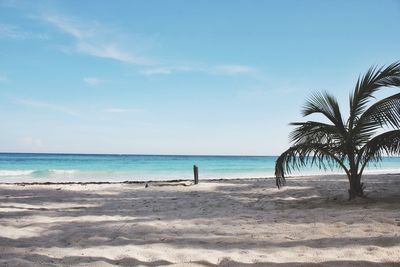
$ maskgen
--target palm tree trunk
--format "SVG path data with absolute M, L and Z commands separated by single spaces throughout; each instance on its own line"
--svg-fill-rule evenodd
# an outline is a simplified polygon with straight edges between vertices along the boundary
M 349 194 L 349 200 L 355 199 L 357 197 L 365 197 L 364 192 L 363 193 L 364 189 L 363 183 L 361 183 L 361 176 L 356 173 L 352 172 L 351 173 L 349 177 L 348 176 L 350 184 L 350 189 L 348 190 Z
M 355 153 L 354 155 L 353 150 L 354 152 L 353 146 L 349 146 L 348 151 L 349 151 L 348 155 L 350 168 L 348 175 L 348 177 L 350 185 L 350 189 L 348 190 L 349 196 L 349 200 L 355 199 L 357 197 L 364 197 L 363 190 L 363 185 L 361 182 L 361 175 L 358 174 L 358 167 L 356 163 Z

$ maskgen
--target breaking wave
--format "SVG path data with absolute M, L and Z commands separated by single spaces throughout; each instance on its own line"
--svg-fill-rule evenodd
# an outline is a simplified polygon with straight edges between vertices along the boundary
M 0 170 L 0 177 L 11 176 L 26 176 L 30 175 L 34 173 L 34 170 Z

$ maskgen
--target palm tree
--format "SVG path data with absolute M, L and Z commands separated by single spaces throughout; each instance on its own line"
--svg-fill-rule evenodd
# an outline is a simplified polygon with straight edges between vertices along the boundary
M 301 113 L 304 117 L 314 114 L 321 114 L 327 119 L 328 123 L 315 121 L 297 122 L 291 123 L 295 128 L 290 135 L 292 146 L 277 158 L 275 169 L 276 183 L 279 188 L 285 184 L 285 174 L 289 173 L 294 169 L 298 169 L 308 164 L 317 166 L 324 169 L 336 167 L 342 168 L 346 174 L 350 183 L 349 194 L 349 200 L 358 197 L 364 197 L 364 186 L 361 182 L 361 177 L 365 168 L 369 162 L 375 162 L 380 161 L 384 155 L 400 155 L 400 92 L 370 104 L 370 100 L 375 100 L 374 94 L 384 87 L 400 87 L 400 61 L 387 66 L 379 68 L 371 67 L 363 77 L 359 78 L 354 90 L 350 95 L 350 107 L 348 120 L 344 121 L 336 98 L 327 92 L 313 94 L 306 102 Z

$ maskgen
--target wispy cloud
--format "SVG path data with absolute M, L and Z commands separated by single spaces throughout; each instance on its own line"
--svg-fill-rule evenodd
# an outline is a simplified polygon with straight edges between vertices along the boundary
M 218 65 L 213 68 L 213 71 L 217 74 L 231 75 L 244 74 L 250 74 L 255 73 L 257 72 L 256 68 L 251 67 L 246 65 Z
M 112 108 L 108 108 L 104 110 L 105 112 L 110 113 L 135 113 L 142 112 L 142 110 L 141 109 L 129 108 L 118 108 L 114 107 Z
M 202 73 L 216 75 L 231 75 L 229 76 L 238 75 L 244 75 L 255 74 L 258 72 L 257 68 L 245 65 L 217 65 L 197 64 L 193 64 L 187 63 L 187 64 L 167 66 L 158 66 L 145 69 L 140 72 L 141 74 L 149 76 L 156 75 L 168 75 L 176 73 L 188 72 L 197 73 Z
M 93 86 L 96 86 L 101 84 L 105 82 L 104 80 L 96 77 L 84 77 L 83 80 L 86 84 Z
M 17 99 L 15 102 L 18 104 L 29 107 L 46 109 L 63 113 L 69 115 L 74 116 L 78 116 L 79 114 L 80 113 L 72 109 L 59 105 L 51 103 L 29 99 Z
M 133 39 L 129 41 L 129 47 L 128 49 L 126 36 L 132 36 L 119 30 L 120 29 L 112 28 L 97 21 L 90 21 L 52 13 L 39 16 L 40 20 L 56 28 L 63 33 L 74 39 L 73 47 L 63 48 L 65 50 L 88 55 L 93 57 L 111 59 L 117 61 L 134 65 L 141 67 L 139 73 L 146 76 L 161 75 L 169 75 L 179 73 L 200 73 L 216 75 L 248 75 L 257 73 L 257 68 L 245 65 L 235 64 L 222 64 L 216 65 L 205 63 L 196 63 L 188 61 L 184 61 L 166 62 L 161 59 L 156 60 L 144 55 L 140 39 Z M 85 82 L 93 85 L 98 83 L 95 80 Z
M 7 24 L 0 24 L 0 38 L 5 39 L 25 40 L 26 39 L 36 39 L 45 40 L 49 38 L 47 34 L 37 33 L 29 31 L 23 30 L 16 26 Z
M 140 73 L 148 76 L 155 75 L 167 75 L 172 74 L 178 72 L 192 72 L 197 70 L 193 68 L 188 66 L 165 66 L 163 67 L 159 67 L 149 68 L 142 71 Z
M 118 31 L 113 29 L 108 30 L 106 26 L 96 22 L 84 21 L 64 16 L 56 15 L 45 15 L 40 17 L 44 21 L 50 24 L 75 39 L 75 43 L 72 49 L 76 52 L 96 57 L 110 59 L 126 63 L 137 65 L 150 65 L 155 63 L 152 60 L 131 50 L 125 49 L 119 40 Z
M 100 58 L 105 58 L 142 67 L 142 70 L 139 70 L 140 74 L 147 76 L 160 75 L 169 75 L 177 73 L 202 73 L 216 75 L 247 75 L 256 73 L 257 69 L 251 66 L 236 64 L 225 64 L 215 65 L 204 63 L 191 63 L 187 61 L 183 63 L 170 62 L 170 63 L 152 59 L 137 50 L 131 48 L 143 49 L 134 42 L 129 42 L 129 49 L 127 49 L 126 42 L 121 36 L 127 36 L 130 34 L 122 33 L 117 29 L 113 29 L 96 21 L 89 21 L 62 15 L 49 14 L 38 17 L 43 21 L 51 25 L 74 39 L 74 44 L 68 50 L 78 53 L 84 54 Z M 93 80 L 86 83 L 93 84 L 97 83 Z

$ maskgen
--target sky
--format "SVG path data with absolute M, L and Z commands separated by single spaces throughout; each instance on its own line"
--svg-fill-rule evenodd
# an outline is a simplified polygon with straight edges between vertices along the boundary
M 306 120 L 300 116 L 301 106 L 313 92 L 326 90 L 336 95 L 342 107 L 346 111 L 350 91 L 354 88 L 357 78 L 373 65 L 385 65 L 400 60 L 400 1 L 322 1 L 207 0 L 201 1 L 123 1 L 82 1 L 78 0 L 58 1 L 22 1 L 0 0 L 0 152 L 112 153 L 143 154 L 237 155 L 278 155 L 289 146 L 290 122 Z

